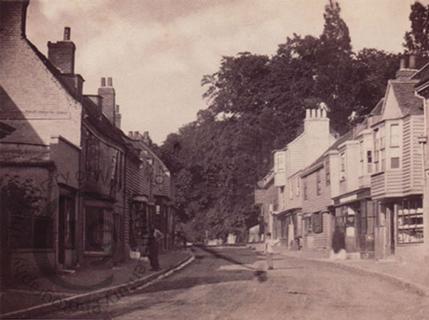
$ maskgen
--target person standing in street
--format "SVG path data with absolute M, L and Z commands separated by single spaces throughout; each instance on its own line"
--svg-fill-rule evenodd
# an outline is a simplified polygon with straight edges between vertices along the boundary
M 150 261 L 151 269 L 151 270 L 156 271 L 160 270 L 159 259 L 158 260 L 159 250 L 159 241 L 163 240 L 163 236 L 162 232 L 155 228 L 152 228 L 150 234 L 149 233 L 148 253 L 148 257 Z
M 267 233 L 266 236 L 264 246 L 264 252 L 266 256 L 268 268 L 268 270 L 272 270 L 274 269 L 273 260 L 274 250 L 274 246 L 281 242 L 279 241 L 281 240 L 273 240 L 271 237 L 271 233 Z

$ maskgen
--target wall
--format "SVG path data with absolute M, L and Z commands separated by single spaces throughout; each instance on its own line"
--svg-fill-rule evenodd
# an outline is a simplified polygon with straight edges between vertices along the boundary
M 71 97 L 36 54 L 24 38 L 18 37 L 7 37 L 0 31 L 0 71 L 0 81 L 1 85 L 8 96 L 9 103 L 3 105 L 0 114 L 0 120 L 18 129 L 2 141 L 6 142 L 33 143 L 47 145 L 51 144 L 51 137 L 60 135 L 76 146 L 80 146 L 80 131 L 81 109 L 80 103 Z

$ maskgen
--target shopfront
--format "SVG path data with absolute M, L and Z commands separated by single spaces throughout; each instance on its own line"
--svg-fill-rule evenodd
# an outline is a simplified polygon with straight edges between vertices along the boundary
M 360 190 L 340 196 L 334 199 L 335 211 L 335 229 L 343 238 L 342 244 L 344 242 L 346 252 L 350 254 L 356 253 L 360 258 L 374 258 L 375 233 L 376 213 L 375 215 L 374 205 L 370 198 L 370 192 L 368 188 L 363 190 Z

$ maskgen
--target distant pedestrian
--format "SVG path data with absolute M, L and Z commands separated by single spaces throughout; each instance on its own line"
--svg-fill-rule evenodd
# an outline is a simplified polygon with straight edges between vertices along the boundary
M 266 236 L 264 246 L 264 252 L 266 256 L 268 268 L 270 270 L 274 269 L 273 263 L 274 247 L 276 245 L 281 242 L 279 241 L 281 240 L 275 240 L 271 238 L 271 233 L 267 233 Z
M 159 241 L 164 238 L 162 232 L 155 228 L 152 228 L 150 234 L 149 233 L 148 250 L 148 256 L 150 261 L 151 269 L 151 270 L 156 271 L 160 270 L 159 259 L 158 260 L 159 250 Z

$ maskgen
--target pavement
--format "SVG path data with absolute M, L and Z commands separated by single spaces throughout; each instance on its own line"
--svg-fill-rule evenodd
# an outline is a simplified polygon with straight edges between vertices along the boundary
M 383 260 L 367 259 L 357 259 L 335 260 L 326 257 L 325 253 L 315 251 L 293 250 L 289 250 L 283 247 L 276 248 L 277 253 L 290 258 L 302 259 L 322 263 L 353 272 L 375 276 L 398 284 L 408 288 L 423 296 L 429 296 L 429 264 L 428 260 L 414 260 L 412 259 L 408 260 L 392 257 Z M 258 244 L 250 246 L 258 251 L 262 252 L 262 244 Z
M 148 260 L 131 260 L 114 267 L 108 267 L 104 265 L 83 269 L 50 277 L 43 277 L 35 278 L 31 276 L 24 276 L 17 280 L 13 286 L 0 293 L 0 318 L 30 317 L 48 312 L 53 308 L 59 309 L 67 307 L 79 307 L 86 301 L 103 298 L 107 300 L 119 298 L 127 294 L 137 287 L 142 286 L 156 279 L 173 272 L 191 260 L 193 256 L 189 250 L 172 250 L 159 256 L 161 271 L 151 271 Z
M 212 320 L 231 320 L 240 319 L 251 320 L 270 319 L 323 320 L 327 319 L 346 320 L 426 320 L 429 313 L 429 299 L 389 281 L 368 275 L 335 268 L 330 264 L 320 263 L 316 260 L 302 259 L 279 254 L 274 256 L 274 270 L 267 271 L 265 258 L 260 252 L 247 248 L 194 248 L 195 261 L 189 266 L 167 278 L 135 291 L 119 300 L 106 305 L 99 313 L 86 314 L 83 310 L 71 313 L 58 312 L 43 316 L 50 319 L 105 319 L 134 320 L 138 319 L 177 320 L 207 319 Z

